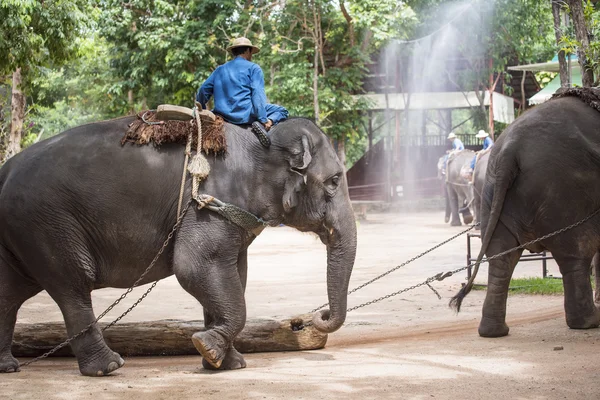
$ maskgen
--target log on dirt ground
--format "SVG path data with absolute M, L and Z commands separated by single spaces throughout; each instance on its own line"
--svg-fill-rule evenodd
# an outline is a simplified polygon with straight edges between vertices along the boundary
M 123 323 L 115 325 L 103 333 L 106 342 L 110 348 L 124 356 L 193 355 L 199 354 L 192 343 L 191 336 L 198 331 L 205 331 L 204 322 L 200 320 L 188 321 L 167 319 L 158 321 Z M 313 316 L 304 315 L 297 318 L 280 321 L 265 319 L 251 320 L 247 321 L 244 329 L 234 341 L 234 346 L 242 353 L 286 351 L 311 350 L 323 348 L 327 340 L 327 334 L 319 332 L 312 326 L 306 326 Z M 65 325 L 61 322 L 50 323 L 16 324 L 12 351 L 13 355 L 19 357 L 33 357 L 41 355 L 67 339 Z M 72 356 L 71 347 L 67 346 L 53 354 L 57 356 Z M 107 325 L 100 323 L 101 328 Z

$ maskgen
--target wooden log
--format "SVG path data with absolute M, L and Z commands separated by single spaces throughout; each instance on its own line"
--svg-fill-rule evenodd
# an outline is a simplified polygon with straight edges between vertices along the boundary
M 104 332 L 104 338 L 110 348 L 124 356 L 191 355 L 199 354 L 191 340 L 191 336 L 196 332 L 205 330 L 203 320 L 188 321 L 167 319 L 158 321 L 123 323 L 117 324 Z M 327 340 L 327 334 L 321 333 L 312 326 L 304 326 L 311 319 L 313 315 L 304 315 L 298 318 L 280 321 L 264 319 L 247 321 L 244 329 L 234 341 L 234 346 L 242 353 L 285 351 L 312 350 L 323 348 Z M 67 339 L 64 323 L 50 323 L 16 324 L 12 353 L 18 357 L 36 357 Z M 53 355 L 59 356 L 72 356 L 71 348 L 67 346 Z M 107 325 L 100 323 L 101 328 Z

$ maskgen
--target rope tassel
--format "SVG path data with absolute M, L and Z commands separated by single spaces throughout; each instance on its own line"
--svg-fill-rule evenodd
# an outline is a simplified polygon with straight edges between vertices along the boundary
M 200 206 L 201 202 L 198 194 L 200 182 L 208 176 L 210 172 L 210 166 L 206 158 L 202 153 L 202 124 L 198 110 L 196 107 L 194 114 L 197 122 L 198 130 L 197 146 L 196 153 L 193 157 L 187 168 L 189 173 L 192 175 L 192 198 L 197 201 Z M 186 152 L 191 155 L 191 148 L 192 138 L 190 133 L 190 135 L 186 149 Z

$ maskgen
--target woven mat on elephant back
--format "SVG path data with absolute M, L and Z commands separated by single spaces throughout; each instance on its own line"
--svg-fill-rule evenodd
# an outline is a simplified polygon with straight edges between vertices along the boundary
M 553 95 L 552 99 L 567 97 L 576 97 L 598 111 L 600 111 L 600 88 L 586 88 L 581 87 L 577 88 L 560 89 L 555 95 Z
M 159 124 L 148 124 L 141 118 L 145 114 L 146 121 L 151 122 L 158 122 L 153 111 L 143 111 L 138 113 L 135 121 L 131 123 L 125 135 L 121 141 L 121 145 L 128 143 L 133 143 L 139 145 L 146 145 L 150 143 L 157 147 L 167 143 L 178 143 L 185 146 L 187 142 L 190 132 L 193 138 L 192 149 L 196 149 L 197 144 L 198 130 L 196 120 L 185 121 L 169 120 Z M 202 118 L 202 148 L 205 153 L 224 154 L 227 149 L 227 145 L 224 130 L 224 121 L 221 116 L 216 116 L 216 121 Z

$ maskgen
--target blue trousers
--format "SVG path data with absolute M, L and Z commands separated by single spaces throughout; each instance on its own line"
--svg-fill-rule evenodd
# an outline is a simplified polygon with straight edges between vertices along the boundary
M 288 110 L 281 106 L 274 104 L 266 104 L 265 108 L 266 110 L 267 118 L 271 120 L 274 125 L 288 118 L 289 114 Z
M 471 169 L 474 170 L 476 162 L 476 160 L 477 156 L 475 156 L 472 161 L 471 164 Z

